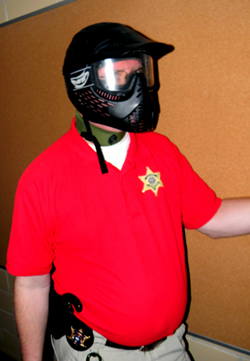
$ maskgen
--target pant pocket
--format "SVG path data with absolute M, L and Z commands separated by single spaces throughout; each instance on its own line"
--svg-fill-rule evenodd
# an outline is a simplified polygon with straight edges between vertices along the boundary
M 99 344 L 100 345 L 94 345 L 88 349 L 84 351 L 78 351 L 74 349 L 69 345 L 65 336 L 59 339 L 54 339 L 51 335 L 51 341 L 55 356 L 57 360 L 58 361 L 85 361 L 88 355 L 92 352 L 99 354 L 99 353 L 104 346 Z M 91 358 L 91 361 L 93 360 L 98 361 L 98 359 L 95 360 L 95 358 Z
M 70 347 L 68 343 L 67 344 L 66 336 L 64 336 L 59 339 L 54 339 L 52 335 L 51 337 L 51 341 L 55 356 L 57 360 L 58 361 L 67 361 L 72 360 L 72 353 L 74 350 Z

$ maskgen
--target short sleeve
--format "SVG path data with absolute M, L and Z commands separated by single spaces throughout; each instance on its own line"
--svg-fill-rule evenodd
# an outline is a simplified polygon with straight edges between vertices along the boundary
M 50 272 L 54 257 L 53 246 L 53 228 L 48 220 L 48 200 L 43 192 L 39 190 L 38 185 L 31 181 L 21 178 L 16 192 L 11 232 L 7 256 L 7 262 L 6 267 L 8 272 L 16 276 L 28 276 L 45 274 Z
M 208 222 L 215 214 L 219 208 L 221 204 L 221 199 L 217 197 L 215 193 L 198 175 L 192 168 L 189 163 L 183 155 L 181 155 L 181 181 L 182 203 L 182 212 L 183 222 L 184 226 L 188 229 L 195 229 L 199 228 Z

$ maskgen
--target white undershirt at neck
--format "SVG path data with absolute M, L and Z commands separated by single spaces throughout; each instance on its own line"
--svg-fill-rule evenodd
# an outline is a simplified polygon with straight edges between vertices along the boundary
M 122 140 L 117 143 L 113 145 L 105 146 L 101 146 L 101 149 L 103 153 L 103 155 L 106 161 L 110 163 L 114 166 L 120 170 L 121 170 L 126 158 L 130 142 L 130 137 L 129 133 L 126 133 Z M 92 142 L 86 141 L 91 148 L 95 151 L 96 151 L 94 144 Z

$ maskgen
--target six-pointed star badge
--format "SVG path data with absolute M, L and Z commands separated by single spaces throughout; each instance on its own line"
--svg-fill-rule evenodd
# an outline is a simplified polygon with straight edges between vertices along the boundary
M 149 167 L 146 167 L 147 170 L 146 175 L 137 177 L 144 183 L 143 191 L 142 189 L 143 194 L 145 191 L 150 190 L 157 196 L 158 191 L 159 187 L 164 187 L 164 186 L 160 178 L 160 172 L 155 172 L 157 173 L 152 172 Z

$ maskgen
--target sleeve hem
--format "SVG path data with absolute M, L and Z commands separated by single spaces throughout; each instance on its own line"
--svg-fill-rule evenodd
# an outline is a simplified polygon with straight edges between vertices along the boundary
M 35 269 L 34 267 L 33 269 L 29 268 L 29 269 L 10 264 L 7 261 L 6 267 L 7 271 L 12 275 L 18 277 L 19 277 L 38 276 L 43 275 L 50 273 L 52 266 L 48 266 L 50 267 Z
M 219 198 L 217 198 L 213 208 L 212 208 L 210 212 L 208 212 L 201 217 L 190 225 L 185 225 L 185 228 L 190 229 L 197 229 L 203 226 L 211 220 L 218 210 L 221 205 L 222 200 Z

